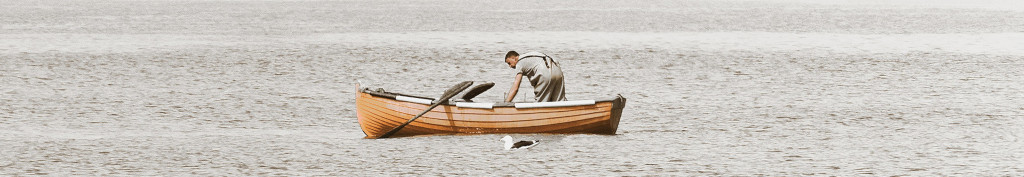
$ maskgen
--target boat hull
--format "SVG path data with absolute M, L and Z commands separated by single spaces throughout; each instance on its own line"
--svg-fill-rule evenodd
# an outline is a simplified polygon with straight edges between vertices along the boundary
M 481 134 L 504 133 L 537 133 L 570 134 L 580 133 L 589 134 L 615 134 L 626 99 L 618 95 L 616 98 L 606 101 L 597 101 L 590 105 L 535 108 L 517 108 L 513 106 L 497 106 L 489 109 L 485 108 L 470 108 L 447 104 L 441 105 L 426 113 L 396 133 L 392 137 L 438 134 Z M 425 104 L 401 101 L 395 99 L 372 95 L 361 90 L 356 95 L 357 117 L 362 131 L 366 134 L 366 138 L 375 139 L 394 128 L 406 122 L 429 107 Z

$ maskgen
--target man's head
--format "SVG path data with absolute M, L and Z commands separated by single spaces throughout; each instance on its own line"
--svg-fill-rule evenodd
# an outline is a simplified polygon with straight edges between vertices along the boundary
M 509 51 L 506 55 L 505 57 L 505 61 L 511 68 L 515 68 L 519 58 L 519 54 L 517 52 L 513 51 Z

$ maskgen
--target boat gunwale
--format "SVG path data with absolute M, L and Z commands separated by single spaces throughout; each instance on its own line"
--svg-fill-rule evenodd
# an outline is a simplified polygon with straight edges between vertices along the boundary
M 569 106 L 557 107 L 552 107 L 548 109 L 524 108 L 506 107 L 502 107 L 499 109 L 513 108 L 517 110 L 524 109 L 532 109 L 531 114 L 538 114 L 558 112 L 578 111 L 594 109 L 602 109 L 606 108 L 611 109 L 615 107 L 613 102 L 599 102 L 592 105 Z M 387 105 L 392 105 L 407 109 L 418 110 L 421 112 L 420 108 L 409 106 L 409 104 L 426 107 L 429 105 L 424 105 L 419 103 L 396 100 L 383 99 L 378 97 L 372 97 L 376 99 L 368 99 L 367 101 L 374 103 L 367 103 L 379 107 L 383 107 Z M 441 105 L 447 107 L 453 107 L 459 110 L 450 111 L 442 109 L 435 109 L 428 112 L 433 113 L 450 113 L 464 115 L 508 115 L 505 113 L 481 112 L 469 112 L 472 110 L 476 110 L 480 109 L 487 110 L 499 110 L 496 108 L 489 109 L 481 108 L 474 108 L 458 107 L 454 105 Z M 407 114 L 416 115 L 412 112 L 404 112 Z M 407 103 L 405 104 L 395 104 L 397 103 Z
M 380 87 L 379 89 L 383 91 L 375 91 L 367 87 L 359 90 L 359 92 L 365 93 L 375 97 L 378 97 L 390 99 L 397 101 L 401 101 L 402 100 L 397 100 L 397 96 L 401 96 L 417 98 L 425 99 L 434 101 L 437 98 L 432 98 L 421 96 L 390 92 L 384 91 Z M 537 103 L 535 102 L 493 102 L 494 104 L 492 108 L 503 107 L 515 107 L 515 103 Z M 622 96 L 617 96 L 612 98 L 598 99 L 594 99 L 595 103 L 600 102 L 614 102 Z M 449 101 L 440 105 L 456 106 L 455 101 Z M 467 102 L 470 103 L 492 103 L 490 102 Z M 475 108 L 478 109 L 486 109 L 484 108 Z M 571 106 L 564 106 L 567 107 L 573 107 Z

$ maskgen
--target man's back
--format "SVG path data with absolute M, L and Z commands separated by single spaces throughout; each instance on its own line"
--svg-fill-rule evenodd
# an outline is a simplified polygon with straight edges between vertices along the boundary
M 534 89 L 535 98 L 536 102 L 566 101 L 564 88 L 563 75 L 562 71 L 559 65 L 549 57 L 539 53 L 531 52 L 520 58 L 516 67 L 517 72 L 525 77 L 527 77 Z

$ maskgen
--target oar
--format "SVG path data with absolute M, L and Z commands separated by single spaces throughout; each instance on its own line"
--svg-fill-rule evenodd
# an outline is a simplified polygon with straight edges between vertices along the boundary
M 448 100 L 469 87 L 472 83 L 472 81 L 465 81 L 460 83 L 445 91 L 441 98 L 440 98 L 428 108 L 421 113 L 410 119 L 406 122 L 398 126 L 384 134 L 377 138 L 387 138 L 400 130 L 404 127 L 431 110 L 439 105 L 447 102 Z
M 480 84 L 471 88 L 462 96 L 461 97 L 462 100 L 469 101 L 477 96 L 483 92 L 484 92 L 493 87 L 496 84 L 489 82 L 485 82 L 487 83 Z

